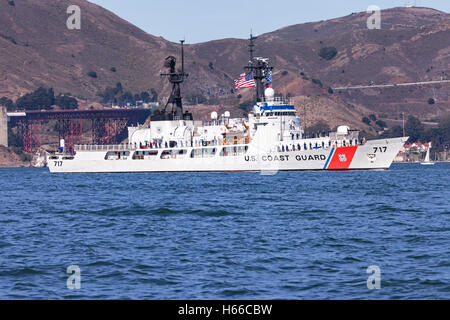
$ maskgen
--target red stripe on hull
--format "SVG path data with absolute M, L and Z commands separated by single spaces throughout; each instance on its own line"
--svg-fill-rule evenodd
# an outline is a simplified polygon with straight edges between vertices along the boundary
M 347 169 L 351 166 L 350 165 L 358 147 L 357 146 L 354 146 L 350 147 L 340 147 L 336 149 L 333 156 L 327 169 L 332 170 L 343 169 Z

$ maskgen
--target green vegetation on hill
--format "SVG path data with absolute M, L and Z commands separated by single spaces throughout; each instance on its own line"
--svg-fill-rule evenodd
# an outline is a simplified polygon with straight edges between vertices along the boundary
M 331 60 L 336 56 L 338 52 L 336 48 L 334 47 L 324 47 L 320 49 L 319 55 L 320 57 L 327 60 Z
M 8 127 L 8 145 L 11 147 L 19 147 L 17 148 L 23 147 L 23 145 L 22 141 L 13 131 L 9 125 Z
M 23 110 L 51 110 L 53 105 L 57 105 L 63 109 L 74 109 L 78 108 L 78 101 L 69 94 L 59 94 L 56 98 L 52 87 L 48 89 L 40 87 L 33 92 L 25 94 L 17 99 L 15 103 L 10 99 L 6 97 L 0 98 L 0 105 L 6 106 L 8 111 Z
M 55 102 L 54 90 L 52 88 L 48 89 L 41 87 L 35 91 L 31 93 L 26 94 L 23 96 L 17 99 L 16 104 L 17 108 L 21 109 L 30 110 L 35 110 L 44 109 L 49 110 Z
M 14 102 L 10 99 L 6 97 L 2 97 L 1 99 L 0 97 L 0 106 L 5 106 L 7 109 L 7 111 L 13 111 L 15 109 L 15 105 Z
M 70 96 L 66 95 L 59 94 L 59 95 L 55 97 L 55 101 L 54 104 L 61 107 L 61 108 L 69 110 L 77 109 L 78 107 L 78 101 L 74 98 Z
M 17 43 L 15 39 L 13 37 L 3 34 L 0 33 L 0 37 L 4 39 L 9 41 L 14 44 L 17 45 Z
M 367 117 L 363 117 L 362 120 L 362 122 L 368 125 L 372 124 L 371 123 L 371 120 Z
M 410 143 L 419 141 L 423 143 L 431 141 L 435 151 L 443 151 L 446 146 L 450 146 L 450 115 L 440 120 L 437 128 L 431 128 L 425 129 L 423 125 L 419 119 L 413 116 L 409 116 L 405 124 L 405 130 L 406 136 L 410 137 L 408 142 Z M 398 137 L 403 136 L 403 130 L 401 126 L 394 126 L 380 135 L 380 138 L 385 138 Z
M 312 78 L 311 82 L 312 80 L 312 84 L 313 83 L 321 87 L 323 87 L 323 82 L 322 84 L 321 80 Z
M 196 105 L 205 103 L 207 100 L 207 99 L 203 94 L 199 93 L 192 93 L 186 97 L 188 104 L 192 105 Z
M 242 110 L 246 114 L 247 114 L 253 110 L 254 103 L 253 100 L 248 100 L 243 102 L 239 104 L 238 103 L 238 108 Z
M 386 122 L 382 120 L 378 120 L 375 122 L 378 127 L 382 128 L 386 128 L 387 126 Z
M 107 104 L 115 104 L 121 106 L 126 106 L 127 104 L 134 105 L 139 102 L 145 103 L 156 102 L 158 101 L 158 94 L 154 88 L 150 88 L 150 93 L 146 91 L 139 93 L 133 94 L 130 90 L 125 90 L 120 82 L 116 84 L 116 87 L 108 87 L 104 90 L 96 94 L 101 98 L 101 102 Z

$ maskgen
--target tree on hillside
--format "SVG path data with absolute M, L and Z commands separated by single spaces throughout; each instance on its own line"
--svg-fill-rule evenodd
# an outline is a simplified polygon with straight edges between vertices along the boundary
M 320 57 L 327 60 L 331 60 L 336 56 L 338 52 L 336 48 L 334 47 L 324 47 L 320 49 L 319 55 Z
M 313 78 L 311 79 L 312 83 L 313 83 L 320 86 L 321 87 L 323 87 L 323 82 L 322 84 L 321 80 Z
M 8 145 L 11 147 L 23 147 L 23 142 L 18 135 L 15 134 L 10 126 L 8 126 Z
M 103 92 L 99 92 L 98 95 L 99 96 L 102 98 L 101 102 L 106 104 L 110 104 L 114 102 L 115 100 L 117 89 L 118 88 L 106 88 Z
M 62 109 L 69 110 L 77 109 L 78 107 L 78 101 L 74 98 L 67 95 L 64 95 L 60 94 L 55 98 L 55 102 L 54 104 L 61 107 Z
M 114 94 L 119 94 L 123 93 L 123 87 L 121 83 L 122 82 L 118 82 L 116 85 Z
M 378 120 L 374 123 L 377 123 L 375 124 L 381 128 L 386 128 L 387 126 L 386 122 L 382 120 Z
M 150 101 L 150 95 L 149 93 L 145 91 L 146 92 L 142 92 L 140 95 L 140 100 L 141 100 L 145 103 L 149 103 Z
M 129 90 L 125 90 L 120 82 L 118 82 L 115 87 L 108 87 L 96 94 L 103 99 L 100 101 L 105 104 L 110 104 L 114 103 L 122 106 L 126 106 L 127 104 L 134 105 L 139 101 L 142 101 L 143 103 L 156 102 L 158 101 L 158 94 L 155 89 L 151 88 L 151 94 L 146 91 L 139 93 L 133 93 Z
M 442 119 L 439 124 L 439 130 L 440 130 L 443 141 L 443 142 L 447 144 L 450 143 L 450 116 L 446 116 L 448 117 Z
M 429 128 L 425 130 L 420 120 L 410 115 L 406 124 L 406 133 L 410 138 L 409 142 L 414 142 L 419 141 L 423 143 L 432 141 L 432 146 L 433 152 L 443 151 L 446 145 L 450 145 L 450 116 L 444 118 L 439 121 L 439 126 L 434 128 Z M 399 137 L 403 136 L 403 131 L 402 127 L 398 126 L 394 126 L 380 135 L 379 138 L 390 138 Z
M 430 128 L 426 130 L 420 140 L 420 141 L 425 142 L 432 142 L 432 148 L 434 151 L 443 149 L 443 145 L 445 145 L 445 143 L 443 137 L 441 128 L 437 127 L 439 128 Z
M 379 137 L 382 138 L 391 138 L 402 137 L 403 135 L 403 131 L 402 127 L 397 125 L 382 133 Z
M 368 125 L 372 124 L 371 123 L 371 120 L 367 117 L 363 117 L 362 120 L 362 122 Z
M 193 93 L 189 95 L 188 94 L 187 101 L 192 105 L 196 105 L 205 103 L 207 100 L 207 98 L 203 95 L 200 93 Z
M 405 125 L 406 133 L 406 135 L 410 137 L 409 140 L 411 142 L 416 142 L 420 140 L 424 133 L 424 128 L 420 120 L 417 118 L 413 116 L 409 116 Z
M 150 89 L 151 93 L 151 97 L 150 102 L 157 102 L 158 100 L 158 95 L 157 91 L 153 88 Z
M 254 102 L 252 100 L 248 100 L 239 104 L 238 107 L 240 109 L 246 114 L 247 114 L 253 110 Z
M 3 106 L 7 108 L 7 111 L 13 111 L 17 108 L 16 107 L 13 101 L 10 99 L 6 97 L 2 97 L 1 99 L 0 97 L 0 106 Z
M 40 86 L 36 91 L 26 94 L 16 100 L 16 106 L 19 108 L 28 110 L 51 109 L 51 107 L 55 102 L 55 98 L 53 88 L 46 89 Z
M 118 98 L 118 102 L 121 106 L 125 106 L 128 104 L 133 105 L 131 104 L 135 104 L 135 102 L 133 94 L 129 91 L 126 92 Z

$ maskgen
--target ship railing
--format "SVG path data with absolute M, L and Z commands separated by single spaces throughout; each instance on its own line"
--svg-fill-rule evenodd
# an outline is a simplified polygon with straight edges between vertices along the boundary
M 138 147 L 133 144 L 121 144 L 117 145 L 75 145 L 74 148 L 75 151 L 133 151 L 138 149 Z
M 275 96 L 275 97 L 269 100 L 264 98 L 264 102 L 273 102 L 277 104 L 281 104 L 288 105 L 290 104 L 290 100 L 287 98 L 286 98 L 279 96 Z
M 359 139 L 359 131 L 357 130 L 349 130 L 347 134 L 345 135 L 341 135 L 336 132 L 330 132 L 329 137 L 333 140 L 337 140 L 345 138 L 346 139 L 351 139 L 351 140 L 355 139 Z
M 194 127 L 216 126 L 230 125 L 231 122 L 233 124 L 246 123 L 247 119 L 243 118 L 233 118 L 233 119 L 221 117 L 217 119 L 207 120 L 197 121 L 199 120 L 194 121 Z

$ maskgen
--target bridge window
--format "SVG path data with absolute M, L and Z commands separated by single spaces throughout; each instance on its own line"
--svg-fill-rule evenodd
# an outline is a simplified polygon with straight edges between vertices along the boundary
M 150 159 L 150 158 L 158 155 L 158 151 L 136 151 L 133 155 L 133 159 L 135 160 L 139 160 Z
M 166 150 L 161 153 L 161 159 L 175 159 L 179 157 L 187 154 L 187 150 Z
M 127 151 L 108 151 L 105 156 L 105 160 L 127 160 L 130 154 L 131 153 Z
M 236 146 L 234 147 L 224 147 L 221 151 L 220 156 L 235 156 L 244 154 L 247 152 L 248 148 L 247 146 Z
M 198 149 L 192 149 L 190 157 L 193 158 L 205 158 L 214 157 L 216 153 L 217 149 L 215 148 L 200 148 Z

